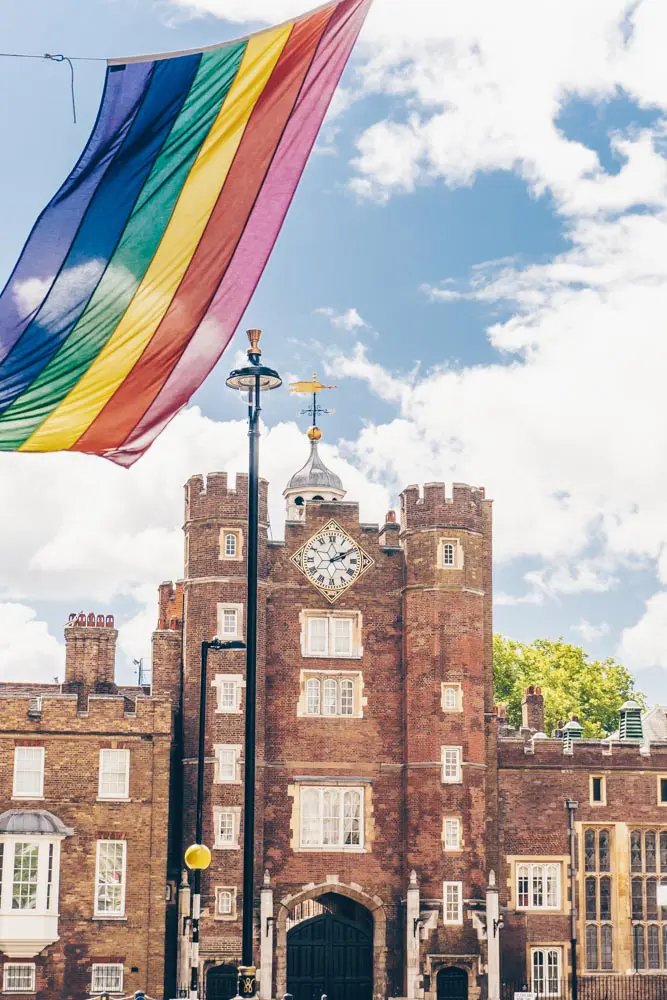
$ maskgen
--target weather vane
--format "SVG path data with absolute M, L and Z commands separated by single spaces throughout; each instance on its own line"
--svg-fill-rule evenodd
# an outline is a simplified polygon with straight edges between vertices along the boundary
M 309 414 L 312 418 L 312 429 L 317 429 L 317 417 L 320 415 L 333 415 L 336 410 L 323 408 L 318 404 L 317 394 L 324 390 L 338 388 L 334 385 L 324 385 L 318 381 L 316 373 L 313 373 L 312 381 L 299 381 L 289 384 L 290 390 L 295 393 L 312 394 L 312 401 L 311 405 L 299 411 L 301 415 Z

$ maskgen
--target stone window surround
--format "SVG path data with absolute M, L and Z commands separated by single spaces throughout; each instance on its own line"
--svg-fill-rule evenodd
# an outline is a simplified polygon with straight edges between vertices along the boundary
M 521 913 L 530 913 L 531 917 L 543 915 L 569 914 L 569 903 L 566 898 L 568 894 L 564 889 L 565 884 L 563 874 L 567 872 L 570 861 L 569 855 L 507 855 L 506 861 L 510 875 L 507 881 L 509 892 L 508 909 Z M 537 865 L 543 865 L 556 864 L 559 868 L 559 883 L 558 890 L 559 906 L 555 908 L 527 908 L 518 906 L 518 866 L 523 865 Z
M 532 941 L 526 944 L 526 967 L 528 971 L 528 978 L 532 988 L 533 980 L 533 953 L 540 951 L 551 951 L 553 950 L 558 952 L 558 960 L 559 980 L 563 980 L 564 956 L 564 950 L 562 941 L 551 942 L 547 941 Z M 559 987 L 556 991 L 551 993 L 547 991 L 540 993 L 540 997 L 547 997 L 552 996 L 556 998 L 560 997 L 562 991 Z M 545 979 L 546 977 L 546 965 L 545 967 Z
M 221 921 L 235 921 L 237 918 L 237 886 L 224 885 L 215 887 L 215 912 L 214 919 Z M 232 899 L 232 908 L 230 914 L 224 914 L 220 912 L 219 901 L 220 896 L 223 892 L 227 892 L 231 893 Z
M 214 744 L 213 749 L 215 756 L 214 784 L 240 785 L 242 783 L 241 768 L 243 762 L 241 758 L 242 744 Z M 221 777 L 220 760 L 222 750 L 230 750 L 234 752 L 235 758 L 235 777 L 231 779 Z
M 464 552 L 462 543 L 458 538 L 447 536 L 443 536 L 438 540 L 437 551 L 437 567 L 441 570 L 462 570 L 464 566 Z M 445 564 L 444 559 L 444 545 L 449 544 L 454 545 L 454 564 Z
M 657 785 L 657 804 L 661 806 L 667 806 L 667 797 L 662 798 L 662 786 L 661 782 L 664 781 L 667 783 L 667 774 L 663 773 L 656 775 Z
M 323 719 L 355 719 L 363 718 L 363 710 L 367 705 L 367 700 L 363 695 L 364 688 L 363 675 L 361 671 L 328 670 L 302 669 L 300 675 L 299 698 L 297 704 L 297 717 Z M 354 682 L 353 713 L 345 715 L 340 714 L 308 713 L 307 708 L 307 681 L 311 679 L 318 679 L 321 683 L 328 678 L 333 678 L 337 680 L 350 679 Z
M 301 628 L 300 635 L 300 644 L 302 657 L 325 659 L 359 659 L 363 656 L 362 633 L 362 614 L 358 611 L 323 609 L 303 609 L 298 616 Z M 336 654 L 330 650 L 325 653 L 314 653 L 309 651 L 308 618 L 325 618 L 330 620 L 338 618 L 352 619 L 352 652 L 343 654 Z
M 441 784 L 462 784 L 463 779 L 462 776 L 463 754 L 463 750 L 461 746 L 441 746 Z M 458 770 L 456 776 L 445 776 L 444 758 L 446 751 L 458 751 Z
M 216 806 L 213 808 L 214 830 L 214 841 L 213 848 L 217 850 L 239 850 L 240 828 L 241 814 L 242 810 L 240 806 Z M 232 813 L 234 820 L 234 841 L 231 843 L 221 843 L 218 838 L 219 826 L 219 816 L 223 813 Z
M 211 680 L 211 687 L 215 689 L 216 695 L 216 714 L 241 714 L 243 710 L 242 707 L 242 700 L 243 690 L 246 686 L 245 678 L 243 674 L 222 674 L 216 673 L 212 682 Z M 222 706 L 222 685 L 225 683 L 233 683 L 235 686 L 235 707 L 231 708 Z
M 589 804 L 594 807 L 607 806 L 607 801 L 606 776 L 598 773 L 589 775 Z M 594 799 L 594 789 L 593 782 L 595 778 L 599 779 L 601 783 L 601 797 L 598 801 Z
M 352 776 L 296 776 L 293 783 L 288 786 L 288 795 L 293 799 L 290 829 L 290 845 L 294 853 L 313 854 L 364 854 L 372 852 L 373 830 L 373 814 L 372 780 L 366 777 Z M 317 787 L 326 787 L 343 786 L 347 788 L 358 788 L 362 789 L 361 830 L 361 845 L 345 846 L 302 847 L 300 843 L 301 835 L 301 789 L 313 785 Z
M 460 682 L 448 681 L 441 682 L 441 707 L 443 712 L 448 714 L 455 713 L 459 713 L 463 711 L 463 698 L 462 685 Z M 445 703 L 445 689 L 455 689 L 456 697 L 456 707 L 447 707 Z
M 463 828 L 462 817 L 459 815 L 443 815 L 442 834 L 442 839 L 443 851 L 448 854 L 459 853 L 463 850 L 465 844 L 463 836 Z M 458 842 L 456 846 L 447 846 L 446 839 L 446 827 L 448 822 L 455 821 L 458 823 Z
M 237 527 L 221 527 L 219 537 L 219 557 L 220 561 L 235 561 L 239 562 L 243 560 L 244 556 L 243 549 L 243 532 L 241 528 Z M 233 556 L 226 555 L 226 536 L 231 534 L 236 536 L 236 554 Z
M 227 602 L 219 602 L 217 605 L 217 618 L 216 637 L 223 641 L 244 641 L 244 623 L 243 619 L 244 605 L 239 603 Z M 232 635 L 223 631 L 223 613 L 228 610 L 232 610 L 236 611 L 236 633 Z
M 14 763 L 13 772 L 12 799 L 17 800 L 24 800 L 35 801 L 44 799 L 44 778 L 45 756 L 45 748 L 34 745 L 24 745 L 14 747 Z M 25 750 L 37 750 L 41 751 L 40 780 L 40 787 L 38 795 L 17 793 L 16 789 L 17 785 L 17 777 L 20 770 L 19 765 L 20 753 Z

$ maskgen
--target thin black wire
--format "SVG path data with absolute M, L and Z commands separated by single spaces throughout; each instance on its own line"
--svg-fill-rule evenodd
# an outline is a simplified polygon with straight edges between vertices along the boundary
M 28 59 L 49 60 L 58 63 L 66 62 L 69 66 L 70 74 L 70 88 L 73 119 L 74 124 L 77 124 L 74 70 L 73 61 L 106 62 L 105 59 L 98 57 L 69 57 L 59 53 L 54 54 L 46 53 L 42 55 L 21 53 L 12 53 L 0 52 L 0 58 L 21 58 Z

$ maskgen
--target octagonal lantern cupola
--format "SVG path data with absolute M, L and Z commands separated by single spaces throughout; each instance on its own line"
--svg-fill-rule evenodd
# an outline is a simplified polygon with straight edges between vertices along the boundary
M 311 426 L 307 433 L 310 440 L 310 453 L 305 465 L 291 477 L 283 494 L 286 500 L 286 518 L 291 521 L 299 521 L 305 518 L 306 505 L 307 501 L 340 501 L 344 499 L 346 492 L 339 476 L 326 467 L 318 452 L 318 442 L 323 434 L 317 426 Z

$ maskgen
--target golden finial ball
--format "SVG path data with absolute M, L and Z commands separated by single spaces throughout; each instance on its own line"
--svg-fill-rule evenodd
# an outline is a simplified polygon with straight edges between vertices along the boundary
M 317 426 L 313 426 L 308 429 L 307 434 L 308 438 L 312 441 L 319 441 L 322 436 L 322 432 Z
M 192 844 L 186 850 L 184 856 L 184 860 L 187 867 L 192 870 L 204 870 L 208 868 L 212 859 L 211 851 L 204 844 Z

